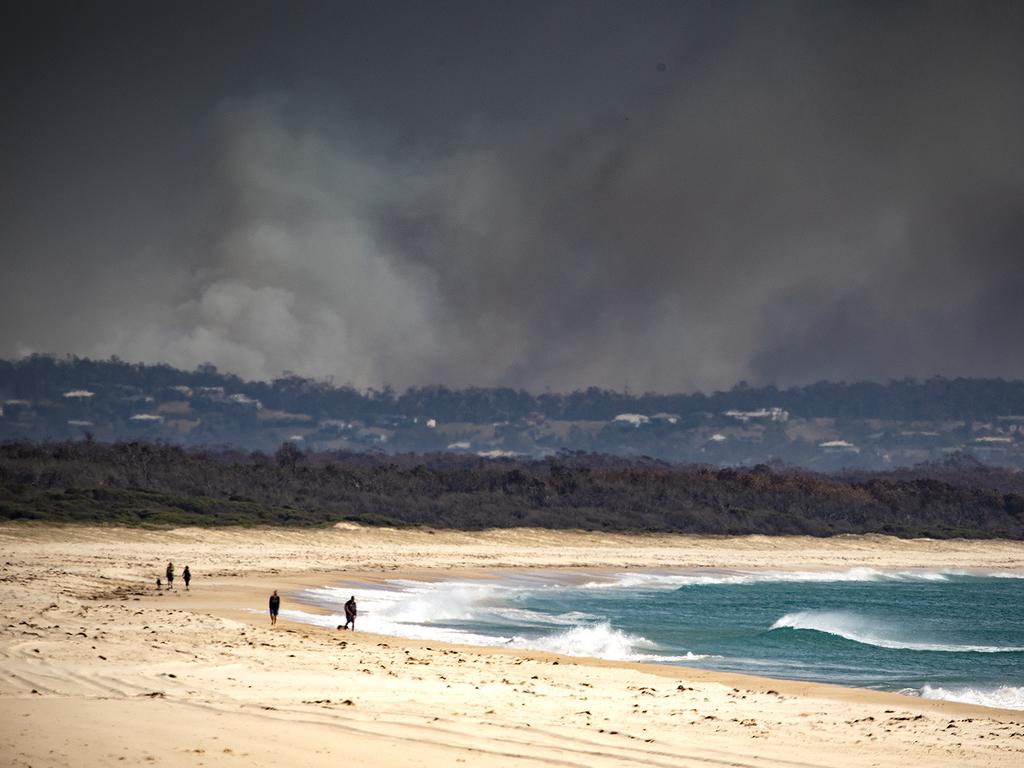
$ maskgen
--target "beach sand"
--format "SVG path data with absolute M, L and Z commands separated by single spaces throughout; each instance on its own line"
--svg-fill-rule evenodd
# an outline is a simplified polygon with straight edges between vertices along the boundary
M 358 765 L 377 766 L 775 766 L 1024 766 L 1024 714 L 848 688 L 764 679 L 687 668 L 605 662 L 506 649 L 473 648 L 316 628 L 286 621 L 271 629 L 264 610 L 271 588 L 281 591 L 284 607 L 297 607 L 289 596 L 305 586 L 402 576 L 437 578 L 498 568 L 798 568 L 903 567 L 1024 569 L 1024 542 L 907 541 L 875 536 L 837 538 L 630 536 L 524 530 L 478 532 L 402 531 L 341 526 L 326 530 L 181 529 L 159 530 L 7 524 L 0 526 L 0 655 L 0 745 L 5 766 L 163 765 L 168 766 Z M 156 592 L 156 580 L 169 560 L 193 571 L 192 591 Z

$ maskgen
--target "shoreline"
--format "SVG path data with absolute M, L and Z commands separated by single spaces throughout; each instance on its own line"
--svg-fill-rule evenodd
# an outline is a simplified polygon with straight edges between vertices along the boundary
M 901 760 L 920 766 L 1012 766 L 1024 759 L 1024 712 L 826 684 L 765 678 L 678 665 L 611 661 L 508 648 L 469 646 L 323 628 L 282 620 L 272 629 L 266 618 L 266 597 L 273 588 L 286 596 L 307 586 L 431 575 L 442 580 L 505 569 L 575 571 L 645 567 L 830 568 L 970 567 L 1024 570 L 1024 542 L 906 542 L 876 536 L 832 540 L 663 536 L 628 537 L 542 531 L 434 532 L 343 528 L 320 531 L 178 529 L 142 532 L 132 529 L 2 525 L 0 543 L 6 551 L 0 581 L 4 609 L 0 648 L 7 672 L 0 682 L 0 714 L 10 726 L 0 740 L 15 765 L 94 765 L 121 759 L 164 764 L 224 766 L 289 762 L 336 766 L 339 759 L 361 759 L 372 765 L 577 765 L 581 766 L 733 764 L 774 768 L 798 762 L 829 766 L 867 766 Z M 156 593 L 154 579 L 168 559 L 193 571 L 192 590 Z
M 939 705 L 936 710 L 972 715 L 997 712 L 1004 716 L 1024 718 L 1024 710 L 907 695 L 894 691 L 845 685 L 841 683 L 768 676 L 691 665 L 684 661 L 671 663 L 572 655 L 526 647 L 452 642 L 448 640 L 359 631 L 352 633 L 327 626 L 281 617 L 279 624 L 307 629 L 346 639 L 360 635 L 376 640 L 420 648 L 445 648 L 463 651 L 527 657 L 549 662 L 556 659 L 563 663 L 629 669 L 671 678 L 685 677 L 694 680 L 784 691 L 796 696 L 811 693 L 839 700 L 847 699 L 846 692 L 853 692 L 855 697 L 879 695 L 878 702 L 893 705 L 906 700 Z M 345 585 L 357 589 L 359 585 L 383 585 L 395 580 L 415 580 L 436 583 L 463 579 L 488 580 L 541 570 L 545 573 L 563 573 L 573 576 L 598 574 L 598 570 L 581 566 L 575 569 L 514 569 L 468 570 L 441 573 L 430 571 L 390 574 L 385 579 L 379 574 L 324 573 L 316 576 L 326 578 L 327 584 L 302 575 L 288 580 L 288 590 L 281 598 L 290 598 L 309 614 L 336 615 L 316 603 L 300 600 L 299 595 L 307 589 Z M 230 590 L 231 599 L 256 603 L 264 596 L 257 589 L 240 586 Z M 258 609 L 243 609 L 246 620 L 255 626 L 260 624 Z M 238 618 L 241 614 L 229 609 L 224 611 L 223 616 Z

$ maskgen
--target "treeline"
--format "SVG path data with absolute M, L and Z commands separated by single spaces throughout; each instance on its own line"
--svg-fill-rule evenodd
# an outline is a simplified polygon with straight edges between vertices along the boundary
M 884 383 L 868 382 L 845 383 L 821 382 L 806 386 L 780 389 L 773 386 L 755 387 L 741 383 L 726 392 L 680 394 L 628 394 L 593 387 L 575 392 L 534 394 L 509 387 L 452 389 L 443 386 L 415 387 L 398 394 L 390 388 L 363 391 L 288 374 L 271 382 L 245 381 L 207 364 L 189 372 L 166 365 L 131 364 L 115 358 L 103 361 L 36 355 L 15 361 L 0 361 L 0 397 L 34 400 L 60 397 L 66 390 L 83 389 L 105 391 L 128 387 L 151 394 L 172 386 L 219 387 L 260 400 L 268 408 L 305 413 L 316 417 L 371 420 L 388 416 L 429 417 L 445 421 L 482 423 L 514 421 L 539 412 L 549 419 L 577 421 L 606 421 L 622 413 L 670 413 L 684 417 L 692 414 L 755 409 L 768 406 L 782 407 L 795 417 L 919 421 L 989 419 L 1002 415 L 1024 414 L 1024 381 L 932 377 L 926 380 L 904 379 Z
M 851 533 L 883 533 L 906 537 L 1024 538 L 1024 495 L 923 477 L 898 479 L 879 476 L 839 479 L 799 471 L 761 466 L 746 470 L 705 468 L 577 454 L 537 462 L 495 461 L 449 455 L 387 457 L 364 454 L 304 454 L 288 442 L 273 456 L 257 453 L 190 451 L 174 446 L 139 443 L 104 444 L 82 441 L 50 444 L 8 443 L 0 446 L 0 519 L 17 519 L 163 525 L 323 525 L 344 520 L 379 525 L 419 525 L 443 528 L 534 527 L 619 531 L 648 531 L 711 534 L 803 534 L 822 536 Z
M 924 479 L 935 480 L 953 486 L 965 488 L 979 487 L 1001 492 L 1024 495 L 1024 471 L 1000 466 L 986 465 L 968 453 L 956 452 L 939 461 L 921 463 L 914 466 L 881 471 L 870 471 L 854 469 L 845 469 L 834 475 L 849 482 L 867 482 L 871 480 L 910 481 Z

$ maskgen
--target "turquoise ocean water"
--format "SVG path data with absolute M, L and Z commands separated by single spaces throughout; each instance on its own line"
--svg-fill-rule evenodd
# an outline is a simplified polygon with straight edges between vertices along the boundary
M 1024 710 L 1024 572 L 883 571 L 858 568 L 832 572 L 755 572 L 706 570 L 573 574 L 556 572 L 496 573 L 488 579 L 430 582 L 398 580 L 382 585 L 332 585 L 295 594 L 298 601 L 330 612 L 326 615 L 300 609 L 283 612 L 288 618 L 330 626 L 344 622 L 342 603 L 354 592 L 360 604 L 359 629 L 393 635 L 484 645 L 500 645 L 603 658 L 688 665 L 774 677 L 819 681 Z

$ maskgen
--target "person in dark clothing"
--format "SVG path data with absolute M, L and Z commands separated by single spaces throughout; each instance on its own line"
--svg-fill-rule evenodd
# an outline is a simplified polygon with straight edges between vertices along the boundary
M 167 565 L 166 570 L 167 588 L 172 590 L 174 577 L 175 573 L 173 563 L 169 562 Z
M 354 596 L 351 596 L 344 606 L 346 621 L 343 628 L 348 630 L 351 623 L 351 630 L 354 631 L 355 627 L 355 621 L 357 613 L 357 608 Z
M 280 597 L 275 589 L 269 599 L 269 611 L 272 626 L 276 625 L 280 606 Z
M 189 584 L 191 580 L 191 575 L 190 571 L 189 566 L 186 566 L 182 573 L 182 577 L 187 591 L 189 588 Z

